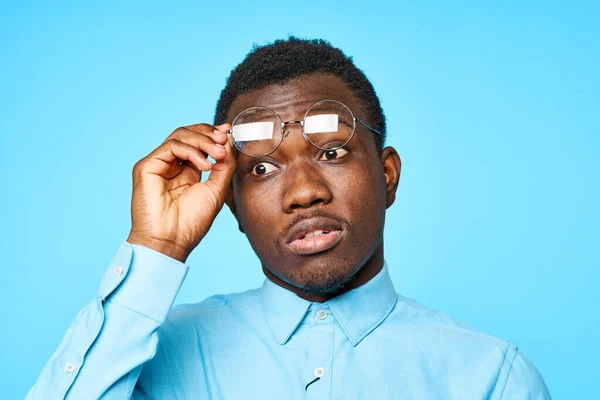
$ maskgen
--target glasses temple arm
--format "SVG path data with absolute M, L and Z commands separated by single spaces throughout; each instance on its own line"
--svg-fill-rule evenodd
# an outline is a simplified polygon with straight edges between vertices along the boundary
M 383 134 L 377 130 L 373 128 L 364 122 L 359 118 L 355 116 L 356 121 L 357 121 L 365 127 L 373 132 L 379 134 L 377 135 L 383 136 Z

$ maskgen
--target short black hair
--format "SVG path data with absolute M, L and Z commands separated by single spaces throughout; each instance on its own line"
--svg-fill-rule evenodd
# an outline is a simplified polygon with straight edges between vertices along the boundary
M 321 39 L 301 39 L 291 36 L 287 40 L 279 39 L 270 44 L 261 46 L 255 45 L 242 62 L 233 69 L 220 96 L 216 106 L 215 119 L 215 126 L 224 123 L 229 109 L 237 96 L 255 90 L 274 84 L 281 84 L 303 75 L 313 73 L 330 73 L 339 77 L 362 102 L 367 115 L 361 117 L 372 124 L 373 128 L 382 133 L 383 137 L 374 134 L 377 147 L 380 152 L 385 142 L 386 130 L 385 116 L 373 86 L 364 73 L 354 65 L 352 58 L 347 56 L 339 49 L 332 46 L 328 41 Z

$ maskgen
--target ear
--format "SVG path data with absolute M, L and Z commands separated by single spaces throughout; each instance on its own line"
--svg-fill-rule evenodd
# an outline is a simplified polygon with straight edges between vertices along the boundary
M 396 150 L 393 147 L 389 146 L 382 150 L 381 156 L 381 160 L 384 171 L 386 183 L 386 190 L 387 196 L 386 207 L 389 208 L 394 202 L 396 198 L 396 192 L 399 183 L 401 170 L 401 160 Z
M 227 190 L 225 198 L 225 202 L 229 208 L 238 223 L 238 228 L 240 232 L 245 233 L 239 220 L 236 207 L 235 202 L 232 185 L 230 185 Z

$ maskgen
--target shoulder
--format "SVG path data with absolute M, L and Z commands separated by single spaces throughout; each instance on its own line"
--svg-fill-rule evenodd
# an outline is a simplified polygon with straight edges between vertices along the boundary
M 506 349 L 509 347 L 516 348 L 513 344 L 506 340 L 496 337 L 469 324 L 455 319 L 442 312 L 426 306 L 413 299 L 408 298 L 398 294 L 398 298 L 395 306 L 390 316 L 395 322 L 408 327 L 439 335 L 446 335 L 450 337 L 463 337 L 471 341 L 474 340 L 491 346 L 495 346 Z
M 447 354 L 455 358 L 473 361 L 468 363 L 480 370 L 485 365 L 497 365 L 489 370 L 495 376 L 492 393 L 490 399 L 551 399 L 543 379 L 536 367 L 518 348 L 515 344 L 509 341 L 492 335 L 464 322 L 459 321 L 441 312 L 428 307 L 412 299 L 398 295 L 398 300 L 390 316 L 396 324 L 404 325 L 410 332 L 411 337 L 426 343 L 429 349 L 433 348 L 439 355 Z
M 245 292 L 225 294 L 215 294 L 198 303 L 187 303 L 174 306 L 168 314 L 166 322 L 163 326 L 163 330 L 168 331 L 174 329 L 181 333 L 186 327 L 196 327 L 207 324 L 214 326 L 225 324 L 233 324 L 238 320 L 245 315 L 252 315 L 260 312 L 259 299 L 259 289 L 252 289 Z
M 547 400 L 551 399 L 548 389 L 540 373 L 533 363 L 518 350 L 517 350 L 511 360 L 510 364 L 506 369 L 506 371 L 498 380 L 497 390 L 499 399 L 526 399 Z

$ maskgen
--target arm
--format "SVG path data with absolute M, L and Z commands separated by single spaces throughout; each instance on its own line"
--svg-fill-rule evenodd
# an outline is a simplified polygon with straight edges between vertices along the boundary
M 235 160 L 227 136 L 220 131 L 229 128 L 227 124 L 217 127 L 205 123 L 177 129 L 155 150 L 136 164 L 133 170 L 132 227 L 127 242 L 122 245 L 109 267 L 95 298 L 79 312 L 56 351 L 43 369 L 36 383 L 27 395 L 27 399 L 77 399 L 146 397 L 140 392 L 133 392 L 143 363 L 154 357 L 158 341 L 157 331 L 163 323 L 187 272 L 187 268 L 183 263 L 205 235 L 223 205 L 235 166 Z M 206 182 L 201 182 L 202 171 L 211 171 Z M 208 155 L 218 161 L 214 164 L 207 160 Z
M 95 298 L 79 312 L 56 351 L 43 369 L 36 383 L 28 393 L 27 399 L 102 398 L 128 399 L 132 397 L 134 387 L 143 363 L 154 357 L 158 341 L 158 330 L 163 323 L 188 270 L 184 264 L 150 249 L 124 242 L 121 246 L 106 272 Z

